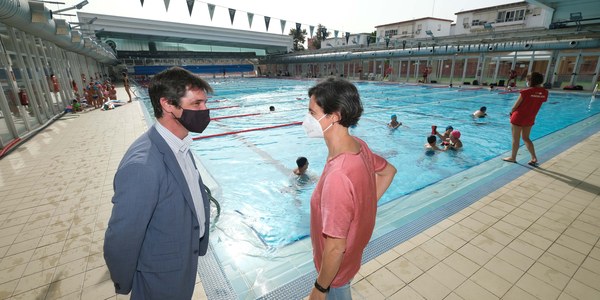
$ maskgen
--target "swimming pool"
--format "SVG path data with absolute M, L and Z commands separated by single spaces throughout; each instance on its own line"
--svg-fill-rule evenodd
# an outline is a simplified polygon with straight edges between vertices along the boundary
M 305 238 L 308 234 L 309 199 L 324 163 L 327 151 L 322 139 L 306 138 L 302 127 L 294 124 L 303 119 L 307 109 L 307 91 L 316 81 L 277 80 L 273 79 L 235 79 L 210 82 L 216 92 L 210 101 L 211 117 L 216 118 L 201 136 L 220 135 L 198 140 L 192 147 L 214 182 L 211 188 L 221 207 L 221 213 L 211 232 L 211 245 L 215 260 L 235 297 L 241 299 L 262 297 L 282 286 L 313 271 L 311 242 Z M 390 188 L 380 201 L 377 225 L 372 241 L 403 224 L 415 219 L 448 201 L 444 195 L 453 190 L 453 186 L 437 187 L 429 197 L 415 197 L 418 191 L 497 157 L 510 149 L 510 129 L 507 115 L 518 94 L 501 94 L 497 91 L 439 88 L 393 84 L 357 83 L 365 110 L 357 128 L 350 129 L 353 134 L 367 141 L 371 148 L 397 167 L 398 172 Z M 553 93 L 541 110 L 532 135 L 534 140 L 599 113 L 600 108 L 584 96 Z M 463 151 L 439 153 L 429 157 L 423 150 L 423 145 L 433 123 L 442 131 L 448 124 L 461 131 L 465 147 Z M 291 173 L 297 156 L 306 156 L 310 163 L 310 180 L 298 181 Z M 487 106 L 489 117 L 482 120 L 473 120 L 470 114 L 481 106 Z M 396 114 L 404 126 L 392 131 L 386 127 L 390 114 Z M 252 130 L 237 134 L 226 134 L 242 130 Z M 268 112 L 271 105 L 275 106 L 275 112 Z

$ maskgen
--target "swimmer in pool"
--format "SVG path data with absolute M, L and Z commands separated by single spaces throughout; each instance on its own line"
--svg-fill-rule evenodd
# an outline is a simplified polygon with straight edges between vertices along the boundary
M 483 118 L 487 116 L 486 110 L 487 112 L 487 108 L 486 106 L 482 106 L 479 110 L 476 111 L 471 115 L 475 118 Z
M 427 152 L 428 151 L 444 151 L 436 145 L 437 139 L 435 135 L 431 135 L 427 137 L 427 142 L 424 146 Z
M 397 117 L 394 113 L 392 116 L 391 114 L 391 121 L 386 125 L 391 129 L 395 129 L 401 126 L 402 124 L 402 123 L 397 121 Z
M 432 130 L 432 135 L 434 135 L 434 134 L 440 138 L 442 142 L 441 141 L 441 145 L 445 146 L 449 144 L 449 141 L 452 130 L 453 132 L 453 127 L 451 126 L 447 126 L 443 134 L 438 133 L 436 129 Z
M 463 146 L 462 142 L 460 141 L 461 133 L 457 130 L 453 130 L 450 135 L 449 142 L 448 146 L 447 144 L 444 150 L 452 149 L 453 150 L 457 150 L 462 148 Z

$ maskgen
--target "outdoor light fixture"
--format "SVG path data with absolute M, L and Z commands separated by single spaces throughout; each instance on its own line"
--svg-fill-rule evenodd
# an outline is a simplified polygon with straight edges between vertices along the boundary
M 62 12 L 68 11 L 74 9 L 80 10 L 83 7 L 88 4 L 89 4 L 88 0 L 85 0 L 73 6 L 67 8 L 61 9 L 54 11 L 51 12 L 54 14 L 58 14 Z

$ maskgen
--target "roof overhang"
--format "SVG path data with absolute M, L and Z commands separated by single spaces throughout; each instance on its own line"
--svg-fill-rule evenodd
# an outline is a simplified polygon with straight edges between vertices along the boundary
M 232 29 L 198 25 L 152 20 L 106 15 L 78 12 L 79 21 L 83 23 L 96 17 L 96 21 L 86 26 L 90 32 L 95 32 L 96 36 L 102 39 L 118 38 L 132 40 L 143 40 L 159 42 L 166 42 L 233 47 L 239 48 L 262 49 L 269 53 L 286 53 L 293 45 L 292 37 L 288 35 L 256 32 L 252 31 Z

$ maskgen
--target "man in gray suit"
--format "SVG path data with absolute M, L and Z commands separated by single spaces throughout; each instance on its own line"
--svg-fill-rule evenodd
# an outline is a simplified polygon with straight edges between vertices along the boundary
M 189 147 L 192 142 L 189 132 L 201 133 L 210 121 L 209 111 L 206 106 L 207 93 L 212 93 L 212 89 L 208 83 L 184 69 L 175 67 L 157 74 L 152 80 L 148 90 L 157 122 L 132 144 L 121 161 L 114 179 L 113 211 L 105 234 L 104 257 L 117 293 L 124 294 L 131 292 L 131 299 L 190 299 L 193 293 L 199 256 L 207 252 L 209 233 L 209 201 Z

